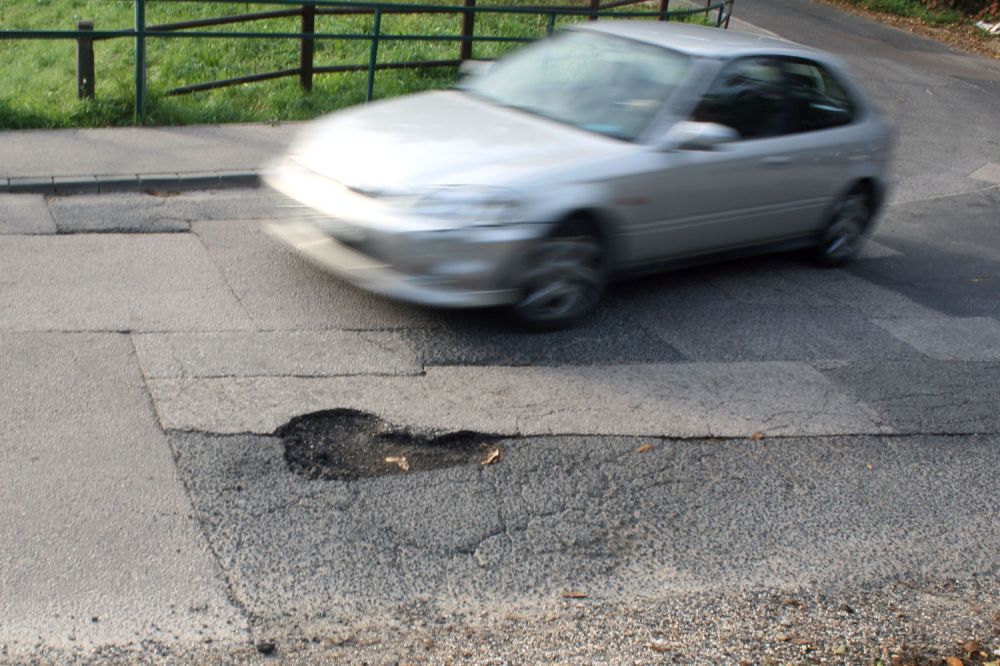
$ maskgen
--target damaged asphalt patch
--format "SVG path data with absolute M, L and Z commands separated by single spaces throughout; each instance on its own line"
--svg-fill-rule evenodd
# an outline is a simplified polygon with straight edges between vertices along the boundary
M 1000 510 L 1000 496 L 988 491 L 1000 476 L 997 436 L 931 437 L 924 436 L 685 440 L 633 437 L 530 437 L 490 441 L 504 451 L 500 465 L 460 464 L 414 472 L 342 479 L 301 473 L 334 447 L 337 432 L 353 440 L 349 447 L 382 446 L 383 424 L 361 412 L 330 412 L 292 421 L 273 435 L 219 435 L 191 432 L 168 432 L 195 509 L 234 593 L 251 620 L 255 636 L 329 636 L 332 627 L 350 629 L 375 622 L 386 631 L 408 631 L 413 623 L 408 610 L 420 606 L 423 618 L 478 617 L 480 613 L 543 613 L 567 603 L 566 593 L 586 595 L 585 604 L 653 602 L 732 588 L 831 594 L 894 581 L 995 579 L 1000 563 L 1000 533 L 990 528 Z M 448 453 L 467 463 L 475 446 Z M 367 458 L 372 465 L 385 458 L 383 449 Z M 994 585 L 986 594 L 987 607 L 996 599 Z
M 498 438 L 475 432 L 459 432 L 433 437 L 420 435 L 393 426 L 373 415 L 354 410 L 339 409 L 305 415 L 294 419 L 275 432 L 285 446 L 285 459 L 291 471 L 311 479 L 326 479 L 351 480 L 395 474 L 414 473 L 462 465 L 473 465 L 493 462 L 499 450 L 489 444 Z

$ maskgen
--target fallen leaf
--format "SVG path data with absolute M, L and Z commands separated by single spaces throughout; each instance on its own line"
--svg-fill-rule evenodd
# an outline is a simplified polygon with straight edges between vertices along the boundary
M 636 452 L 640 453 L 644 453 L 655 450 L 655 445 L 648 443 L 639 446 L 636 450 Z
M 831 648 L 831 653 L 836 656 L 842 656 L 847 654 L 847 647 L 844 645 L 838 645 Z
M 761 441 L 765 439 L 766 435 L 763 431 L 756 431 L 748 438 L 752 441 Z
M 655 639 L 650 642 L 649 647 L 655 651 L 663 653 L 669 651 L 670 647 L 664 639 Z
M 488 465 L 493 464 L 497 462 L 501 459 L 502 453 L 499 447 L 491 447 L 483 459 L 482 462 L 483 465 Z
M 948 656 L 950 657 L 946 657 L 945 662 L 948 666 L 964 666 L 964 662 L 961 658 L 953 656 Z
M 386 463 L 391 464 L 396 464 L 401 470 L 405 471 L 409 471 L 409 464 L 405 457 L 406 456 L 389 456 L 384 459 Z
M 981 650 L 981 644 L 974 640 L 969 640 L 964 643 L 963 648 L 966 653 L 970 655 Z
M 589 598 L 589 594 L 585 592 L 579 591 L 564 591 L 562 594 L 562 598 L 569 599 L 584 599 Z
M 873 465 L 871 464 L 867 464 L 866 466 L 867 470 L 872 471 L 873 469 Z

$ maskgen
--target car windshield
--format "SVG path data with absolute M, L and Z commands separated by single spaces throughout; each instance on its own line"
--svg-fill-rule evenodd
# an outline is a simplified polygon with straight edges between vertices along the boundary
M 690 60 L 687 56 L 667 49 L 622 38 L 588 31 L 567 31 L 552 38 L 541 40 L 499 61 L 484 75 L 472 77 L 458 86 L 463 90 L 501 105 L 519 109 L 587 130 L 625 140 L 634 140 L 649 124 L 672 94 L 690 66 Z

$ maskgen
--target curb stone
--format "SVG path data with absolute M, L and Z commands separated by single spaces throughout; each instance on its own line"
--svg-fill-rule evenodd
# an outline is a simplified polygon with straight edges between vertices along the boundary
M 24 177 L 0 178 L 0 194 L 33 194 L 56 195 L 94 194 L 114 192 L 136 192 L 150 190 L 183 191 L 238 188 L 254 188 L 260 186 L 260 178 L 257 171 L 224 171 L 216 172 L 139 174 L 135 175 L 111 175 L 56 177 Z

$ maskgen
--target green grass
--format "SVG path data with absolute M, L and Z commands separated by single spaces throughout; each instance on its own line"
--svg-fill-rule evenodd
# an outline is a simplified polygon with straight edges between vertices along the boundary
M 179 96 L 166 95 L 174 87 L 298 67 L 299 42 L 285 39 L 187 38 L 148 38 L 147 125 L 242 122 L 271 122 L 306 119 L 365 100 L 366 73 L 316 74 L 312 93 L 303 92 L 296 76 Z M 134 42 L 130 39 L 111 39 L 95 43 L 96 100 L 78 101 L 75 95 L 75 42 L 71 40 L 0 40 L 0 128 L 94 127 L 133 124 L 134 84 Z M 133 24 L 133 0 L 0 0 L 0 30 L 73 30 L 78 20 L 92 20 L 96 30 L 130 29 Z M 285 8 L 279 5 L 148 0 L 147 25 Z M 456 68 L 431 68 L 420 70 L 381 70 L 376 75 L 375 98 L 379 98 L 446 86 L 455 81 Z M 385 15 L 382 19 L 381 34 L 459 35 L 461 15 L 425 14 L 421 15 Z M 459 42 L 393 41 L 381 41 L 378 62 L 458 58 Z M 529 15 L 478 14 L 476 21 L 476 35 L 537 37 L 545 34 L 546 18 Z M 319 40 L 316 46 L 315 66 L 368 63 L 370 41 Z M 372 16 L 317 16 L 316 32 L 364 34 L 371 30 Z M 298 16 L 209 28 L 213 31 L 296 32 L 301 28 Z M 476 43 L 475 57 L 489 59 L 518 46 L 510 43 Z M 548 0 L 544 3 L 581 7 L 583 0 Z M 632 11 L 654 11 L 654 3 L 623 8 Z M 491 0 L 489 4 L 526 5 L 515 0 Z M 458 0 L 438 0 L 432 4 L 458 4 Z M 580 19 L 564 17 L 556 25 Z M 705 22 L 700 13 L 690 20 Z

